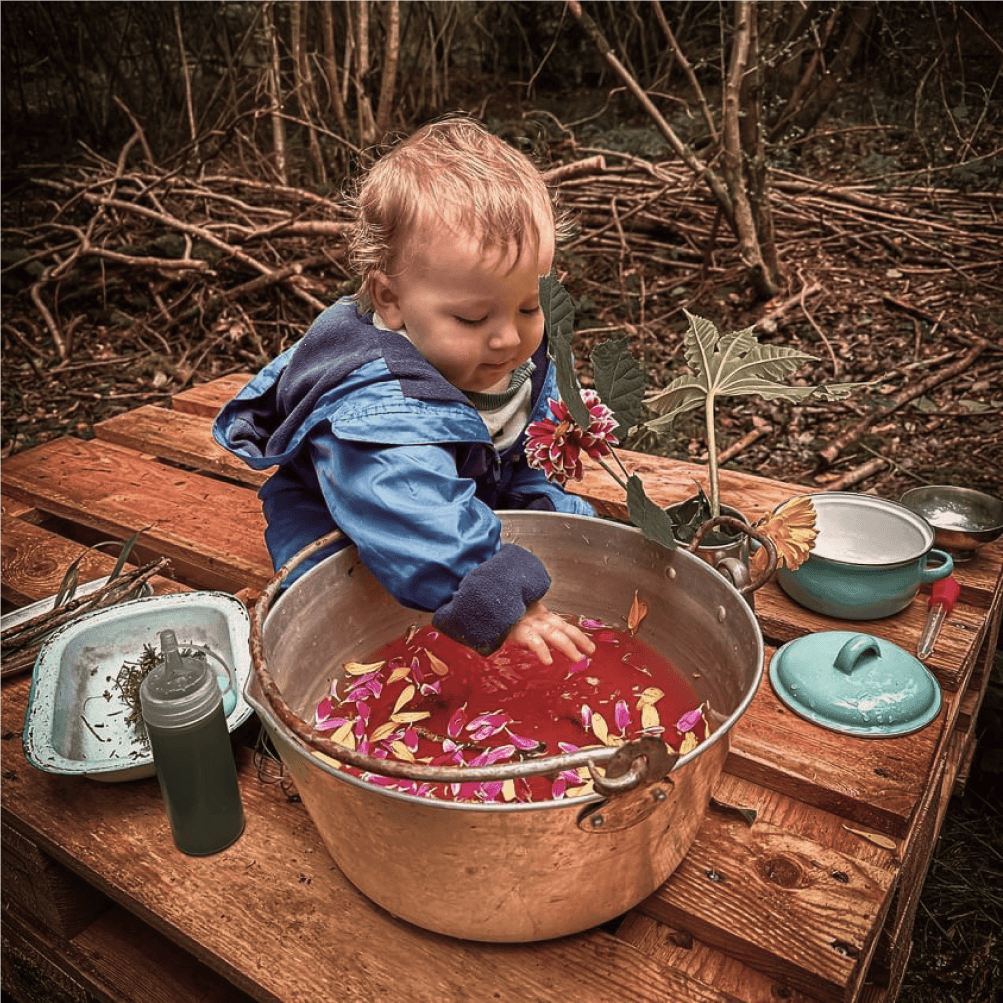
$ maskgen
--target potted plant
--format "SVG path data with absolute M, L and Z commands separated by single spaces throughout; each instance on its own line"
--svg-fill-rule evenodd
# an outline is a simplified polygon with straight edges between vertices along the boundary
M 561 483 L 582 477 L 581 452 L 595 459 L 626 492 L 629 519 L 649 538 L 669 548 L 693 538 L 698 527 L 721 516 L 721 506 L 715 406 L 720 397 L 747 395 L 798 402 L 812 396 L 827 400 L 841 400 L 865 384 L 849 383 L 797 388 L 780 382 L 815 357 L 790 348 L 759 345 L 752 328 L 722 334 L 711 321 L 686 313 L 689 323 L 684 342 L 685 358 L 691 373 L 674 378 L 664 389 L 646 394 L 646 376 L 622 338 L 600 344 L 591 352 L 595 390 L 582 390 L 575 375 L 572 348 L 574 309 L 571 298 L 553 274 L 541 281 L 541 299 L 562 401 L 552 405 L 555 421 L 536 422 L 528 429 L 527 461 Z M 613 448 L 640 420 L 645 405 L 659 415 L 644 426 L 664 434 L 677 416 L 703 406 L 708 452 L 709 499 L 700 489 L 688 525 L 681 525 L 647 496 L 640 478 L 627 472 Z M 804 559 L 814 542 L 814 514 L 809 501 L 796 500 L 759 524 L 777 546 L 782 561 L 793 568 Z

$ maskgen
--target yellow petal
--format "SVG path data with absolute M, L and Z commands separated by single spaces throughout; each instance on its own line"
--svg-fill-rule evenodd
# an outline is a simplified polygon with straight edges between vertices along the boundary
M 431 716 L 430 711 L 420 711 L 416 712 L 402 712 L 391 715 L 391 721 L 400 724 L 408 724 L 423 720 Z
M 366 674 L 377 670 L 385 664 L 385 660 L 368 664 L 353 662 L 348 662 L 344 663 L 344 669 L 347 675 L 353 676 Z
M 398 727 L 396 723 L 392 721 L 388 721 L 375 729 L 369 737 L 371 742 L 379 742 L 389 737 Z
M 408 676 L 410 672 L 410 665 L 403 665 L 393 670 L 393 671 L 387 681 L 388 686 Z
M 342 745 L 354 750 L 356 746 L 355 738 L 353 730 L 356 722 L 351 720 L 342 725 L 330 736 L 330 740 L 337 744 Z
M 786 502 L 776 511 L 766 516 L 757 523 L 757 528 L 774 543 L 778 553 L 778 565 L 795 570 L 806 560 L 815 543 L 817 534 L 815 509 L 809 496 L 798 496 Z M 756 575 L 766 568 L 765 549 L 755 553 L 750 563 L 750 570 Z
M 404 688 L 399 695 L 396 702 L 392 713 L 395 714 L 401 710 L 415 695 L 416 691 L 416 687 L 412 684 Z
M 609 730 L 608 725 L 602 714 L 596 712 L 592 714 L 591 723 L 591 729 L 593 733 L 600 742 L 606 745 L 609 735 Z
M 662 690 L 657 687 L 647 687 L 640 695 L 636 705 L 637 710 L 641 710 L 647 705 L 653 705 L 663 698 L 665 694 Z
M 406 762 L 415 762 L 415 756 L 403 741 L 396 741 L 391 744 L 391 748 L 396 758 Z
M 648 612 L 648 606 L 646 602 L 640 598 L 636 589 L 628 616 L 627 626 L 630 634 L 634 635 Z
M 448 674 L 449 668 L 447 664 L 427 649 L 423 649 L 429 660 L 430 666 L 432 670 L 436 675 L 443 676 Z
M 679 755 L 684 755 L 696 748 L 699 744 L 699 743 L 694 732 L 687 732 L 684 737 L 679 750 Z
M 660 726 L 660 716 L 656 707 L 651 704 L 645 704 L 641 709 L 641 721 L 642 729 L 654 728 Z

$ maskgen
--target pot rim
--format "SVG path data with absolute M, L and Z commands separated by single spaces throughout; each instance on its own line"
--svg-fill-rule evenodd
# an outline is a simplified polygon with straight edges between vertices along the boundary
M 923 557 L 933 548 L 935 541 L 934 529 L 923 516 L 901 503 L 874 495 L 869 495 L 852 492 L 821 491 L 807 493 L 815 509 L 817 520 L 820 512 L 831 502 L 833 506 L 856 507 L 864 511 L 871 509 L 895 516 L 902 522 L 907 524 L 919 533 L 923 542 L 919 549 L 911 548 L 905 552 L 907 556 L 897 556 L 884 561 L 880 557 L 853 559 L 834 557 L 818 551 L 818 540 L 809 555 L 810 560 L 851 568 L 882 570 L 891 570 L 907 566 Z M 783 505 L 775 507 L 775 512 Z

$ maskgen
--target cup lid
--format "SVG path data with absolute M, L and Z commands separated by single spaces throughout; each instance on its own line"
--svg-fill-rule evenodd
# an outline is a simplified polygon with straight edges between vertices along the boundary
M 895 644 L 866 634 L 846 631 L 832 631 L 809 635 L 789 642 L 778 649 L 771 660 L 769 672 L 772 685 L 782 701 L 801 716 L 833 731 L 864 737 L 892 737 L 916 731 L 930 723 L 938 715 L 941 704 L 941 691 L 938 682 L 920 661 Z

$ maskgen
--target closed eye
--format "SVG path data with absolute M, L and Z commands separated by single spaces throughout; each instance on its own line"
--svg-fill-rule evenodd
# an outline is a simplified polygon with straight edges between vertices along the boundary
M 469 326 L 478 326 L 484 323 L 487 319 L 487 314 L 483 317 L 478 319 L 467 318 L 459 316 L 455 316 L 455 320 L 464 325 Z

